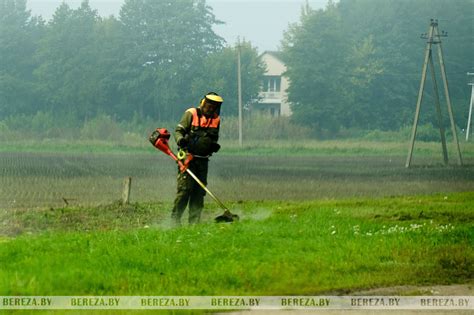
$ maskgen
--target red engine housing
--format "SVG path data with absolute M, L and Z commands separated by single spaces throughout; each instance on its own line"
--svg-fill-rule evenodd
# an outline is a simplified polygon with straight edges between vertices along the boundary
M 166 128 L 158 128 L 150 135 L 149 140 L 153 145 L 153 146 L 169 156 L 175 160 L 178 164 L 181 172 L 184 173 L 188 167 L 193 157 L 191 154 L 187 153 L 186 159 L 183 161 L 179 160 L 176 156 L 171 150 L 168 143 L 170 136 L 170 134 Z
M 149 139 L 153 146 L 168 155 L 173 156 L 174 156 L 169 147 L 168 140 L 169 142 L 170 134 L 166 128 L 158 128 L 150 135 Z

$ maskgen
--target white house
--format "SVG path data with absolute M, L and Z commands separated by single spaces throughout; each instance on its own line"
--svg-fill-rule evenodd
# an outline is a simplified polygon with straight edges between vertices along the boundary
M 291 111 L 287 99 L 287 95 L 286 91 L 289 85 L 288 79 L 283 75 L 286 70 L 286 66 L 281 59 L 279 52 L 265 51 L 260 57 L 265 64 L 267 69 L 262 83 L 261 91 L 259 94 L 259 102 L 253 106 L 253 109 L 273 116 L 291 116 Z

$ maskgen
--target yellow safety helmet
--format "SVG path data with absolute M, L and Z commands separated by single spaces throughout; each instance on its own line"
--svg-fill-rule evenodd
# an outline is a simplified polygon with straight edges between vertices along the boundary
M 215 105 L 220 106 L 223 102 L 223 98 L 216 93 L 214 92 L 208 92 L 201 101 L 200 106 L 203 106 L 205 102 L 208 102 Z

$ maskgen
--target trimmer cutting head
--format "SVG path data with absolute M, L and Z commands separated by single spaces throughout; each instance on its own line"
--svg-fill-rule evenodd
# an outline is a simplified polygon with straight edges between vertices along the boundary
M 239 221 L 239 216 L 230 212 L 229 210 L 225 210 L 223 214 L 216 217 L 215 218 L 215 222 L 218 223 L 227 223 Z

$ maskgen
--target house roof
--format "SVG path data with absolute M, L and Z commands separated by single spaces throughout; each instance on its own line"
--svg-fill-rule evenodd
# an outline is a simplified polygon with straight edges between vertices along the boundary
M 271 55 L 276 58 L 282 62 L 284 62 L 283 59 L 283 53 L 280 51 L 264 51 L 261 55 L 267 54 Z

